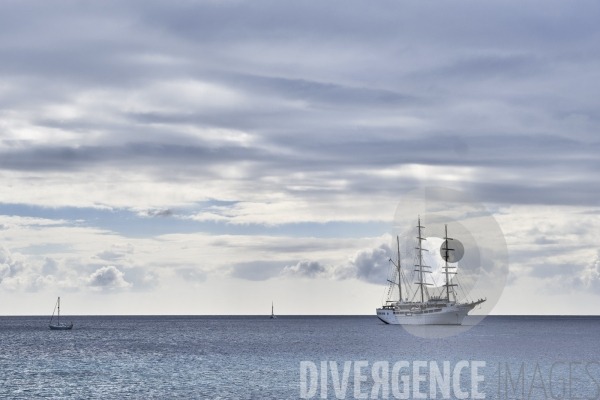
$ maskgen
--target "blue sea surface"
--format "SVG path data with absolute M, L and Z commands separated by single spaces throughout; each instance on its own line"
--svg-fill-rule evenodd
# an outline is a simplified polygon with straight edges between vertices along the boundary
M 600 317 L 520 317 L 490 316 L 467 332 L 443 339 L 424 339 L 409 334 L 400 326 L 383 325 L 375 316 L 281 316 L 274 320 L 261 316 L 76 316 L 65 318 L 76 325 L 72 331 L 49 331 L 47 317 L 0 317 L 0 397 L 13 399 L 39 397 L 43 398 L 236 399 L 298 399 L 301 393 L 300 361 L 312 361 L 320 370 L 322 361 L 337 361 L 340 375 L 345 361 L 368 361 L 367 378 L 362 384 L 362 393 L 370 397 L 373 384 L 370 366 L 377 361 L 388 361 L 390 366 L 399 361 L 436 363 L 442 369 L 444 361 L 449 361 L 452 367 L 461 360 L 486 362 L 479 372 L 484 378 L 479 389 L 488 399 L 543 398 L 594 398 L 597 394 L 600 380 L 600 344 Z M 507 373 L 515 380 L 523 367 L 523 388 L 512 389 Z M 427 380 L 417 389 L 429 398 L 444 398 L 440 392 L 431 397 Z M 466 391 L 470 390 L 470 371 L 465 369 L 460 381 Z M 324 393 L 327 398 L 336 398 L 330 377 Z M 354 398 L 352 372 L 345 397 Z M 313 398 L 321 398 L 320 386 Z M 550 370 L 554 364 L 553 377 L 550 381 Z M 404 372 L 412 378 L 412 369 Z M 375 398 L 384 398 L 380 391 Z M 427 375 L 429 368 L 420 371 Z

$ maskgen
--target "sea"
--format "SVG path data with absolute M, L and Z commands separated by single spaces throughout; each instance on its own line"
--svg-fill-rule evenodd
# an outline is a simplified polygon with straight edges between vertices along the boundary
M 75 316 L 64 319 L 75 324 L 72 331 L 52 331 L 48 329 L 48 317 L 0 317 L 0 398 L 17 399 L 41 398 L 112 399 L 208 399 L 391 398 L 582 399 L 600 398 L 600 317 L 490 316 L 469 330 L 443 339 L 427 339 L 412 335 L 399 326 L 385 325 L 373 316 L 279 316 L 276 320 L 263 316 Z

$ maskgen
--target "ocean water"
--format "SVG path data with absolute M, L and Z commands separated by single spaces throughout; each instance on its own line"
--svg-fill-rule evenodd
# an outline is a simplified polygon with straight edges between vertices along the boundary
M 410 381 L 410 399 L 414 396 L 413 374 L 415 361 L 423 361 L 428 366 L 418 371 L 426 377 L 417 389 L 428 398 L 444 398 L 442 392 L 430 393 L 429 369 L 434 362 L 441 370 L 447 360 L 452 370 L 460 360 L 486 362 L 478 371 L 482 378 L 477 389 L 488 398 L 504 399 L 585 398 L 599 397 L 600 368 L 600 317 L 489 317 L 466 333 L 443 339 L 425 339 L 412 336 L 399 326 L 382 325 L 374 316 L 346 317 L 282 316 L 272 321 L 268 317 L 150 316 L 78 316 L 65 318 L 75 324 L 73 331 L 49 331 L 47 317 L 0 317 L 0 398 L 112 398 L 259 399 L 296 399 L 301 397 L 301 361 L 313 362 L 321 374 L 321 361 L 336 361 L 341 375 L 345 361 L 368 361 L 360 392 L 370 398 L 374 382 L 371 374 L 373 362 L 388 361 L 390 375 L 395 362 L 406 361 L 412 366 L 401 371 Z M 461 370 L 459 385 L 471 395 L 472 367 Z M 322 394 L 327 398 L 338 398 L 329 374 Z M 355 398 L 353 369 L 349 375 L 346 399 Z M 508 375 L 516 382 L 522 367 L 522 385 L 513 390 Z M 319 380 L 318 389 L 312 398 L 321 398 L 321 385 Z M 384 398 L 380 391 L 372 398 Z M 309 391 L 311 375 L 307 368 Z M 450 398 L 456 398 L 456 392 L 450 391 Z

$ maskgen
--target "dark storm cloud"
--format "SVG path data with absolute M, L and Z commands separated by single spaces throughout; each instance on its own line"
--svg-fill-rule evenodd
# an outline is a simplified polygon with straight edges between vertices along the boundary
M 530 204 L 597 204 L 600 162 L 598 95 L 598 3 L 583 1 L 576 7 L 556 1 L 526 3 L 512 1 L 492 3 L 467 2 L 439 3 L 432 7 L 406 2 L 235 2 L 107 2 L 95 3 L 45 2 L 8 2 L 0 4 L 0 113 L 5 124 L 0 129 L 0 169 L 27 172 L 53 172 L 100 171 L 108 167 L 147 171 L 161 181 L 195 178 L 228 181 L 215 172 L 227 166 L 244 164 L 244 181 L 262 191 L 329 196 L 325 181 L 320 189 L 291 190 L 284 185 L 259 187 L 264 176 L 275 176 L 286 182 L 292 173 L 325 174 L 328 179 L 345 180 L 347 193 L 387 194 L 425 183 L 444 183 L 444 176 L 383 176 L 351 173 L 357 170 L 374 172 L 403 165 L 486 168 L 486 173 L 467 177 L 459 173 L 451 180 L 483 201 Z M 185 128 L 234 129 L 252 135 L 250 142 L 223 141 L 187 134 Z M 77 137 L 70 141 L 15 139 L 24 123 L 29 132 L 64 131 Z M 207 82 L 220 88 L 203 98 L 184 100 L 187 82 Z M 61 115 L 57 108 L 67 105 L 86 112 Z M 185 83 L 176 87 L 155 87 L 174 81 Z M 123 99 L 132 93 L 138 95 L 128 102 Z

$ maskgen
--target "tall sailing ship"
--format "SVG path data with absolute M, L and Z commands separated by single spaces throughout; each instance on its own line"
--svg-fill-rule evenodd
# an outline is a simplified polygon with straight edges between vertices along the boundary
M 448 237 L 446 224 L 444 241 L 440 250 L 440 254 L 445 263 L 442 272 L 444 278 L 444 284 L 436 290 L 427 288 L 434 285 L 426 275 L 432 273 L 431 266 L 424 265 L 423 254 L 429 250 L 422 247 L 425 239 L 423 235 L 420 216 L 418 220 L 414 269 L 411 274 L 405 274 L 401 266 L 400 247 L 400 238 L 397 236 L 398 253 L 396 262 L 390 259 L 392 271 L 388 289 L 388 297 L 384 305 L 376 310 L 378 318 L 386 324 L 417 325 L 461 325 L 464 319 L 470 311 L 485 301 L 485 299 L 459 301 L 455 288 L 460 285 L 452 283 L 457 274 L 457 263 L 448 262 L 452 259 L 452 239 Z M 398 290 L 398 300 L 391 300 L 396 286 Z M 411 283 L 416 284 L 416 290 L 411 290 Z M 406 289 L 403 294 L 403 285 Z

